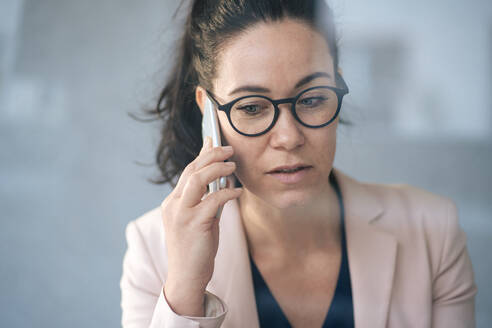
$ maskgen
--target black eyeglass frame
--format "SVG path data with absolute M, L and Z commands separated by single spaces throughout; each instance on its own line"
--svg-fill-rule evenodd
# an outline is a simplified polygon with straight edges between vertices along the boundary
M 271 130 L 277 121 L 280 114 L 280 110 L 277 105 L 288 103 L 291 103 L 291 113 L 299 123 L 308 128 L 320 128 L 329 125 L 339 114 L 341 107 L 343 96 L 349 93 L 348 87 L 341 75 L 337 73 L 336 76 L 336 84 L 342 86 L 340 88 L 329 86 L 317 86 L 306 89 L 302 91 L 295 97 L 275 100 L 263 95 L 249 95 L 237 98 L 228 103 L 222 105 L 216 100 L 214 95 L 210 91 L 206 90 L 209 97 L 216 103 L 218 110 L 223 111 L 226 113 L 229 122 L 235 131 L 244 136 L 253 137 L 259 136 L 264 134 Z M 243 133 L 236 128 L 232 122 L 230 113 L 234 104 L 243 99 L 256 97 L 267 99 L 274 105 L 275 112 L 274 113 L 274 117 L 271 124 L 263 132 L 252 134 Z M 314 126 L 304 123 L 297 115 L 295 108 L 297 100 L 305 93 L 311 90 L 323 88 L 333 90 L 337 96 L 338 100 L 337 110 L 332 118 L 327 122 L 323 124 Z

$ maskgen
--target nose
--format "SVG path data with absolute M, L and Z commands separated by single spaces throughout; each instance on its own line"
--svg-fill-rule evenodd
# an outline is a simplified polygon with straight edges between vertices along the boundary
M 283 104 L 278 106 L 280 111 L 278 119 L 271 131 L 270 139 L 270 143 L 273 148 L 282 148 L 286 150 L 291 150 L 296 148 L 304 144 L 304 140 L 303 127 L 296 119 L 293 115 L 291 111 L 291 104 Z

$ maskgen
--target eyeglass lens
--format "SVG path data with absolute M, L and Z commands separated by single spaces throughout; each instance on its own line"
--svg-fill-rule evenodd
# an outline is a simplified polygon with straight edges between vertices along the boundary
M 236 102 L 231 109 L 231 120 L 233 125 L 241 132 L 247 134 L 258 134 L 268 129 L 274 120 L 275 112 L 274 104 L 267 98 L 251 96 L 242 99 Z M 317 88 L 308 90 L 299 95 L 294 105 L 297 116 L 305 125 L 316 126 L 323 125 L 332 119 L 336 113 L 338 106 L 338 99 L 337 95 L 333 90 L 326 88 Z

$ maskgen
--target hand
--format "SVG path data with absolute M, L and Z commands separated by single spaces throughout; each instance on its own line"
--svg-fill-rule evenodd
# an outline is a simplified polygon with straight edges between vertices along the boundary
M 207 185 L 222 176 L 227 176 L 233 173 L 236 167 L 235 162 L 222 162 L 233 154 L 233 147 L 212 147 L 211 139 L 207 137 L 200 153 L 184 170 L 179 179 L 176 187 L 161 204 L 163 222 L 166 235 L 166 240 L 168 264 L 168 276 L 166 282 L 165 292 L 168 302 L 182 303 L 193 299 L 198 305 L 203 299 L 203 293 L 213 274 L 215 257 L 217 252 L 219 239 L 219 220 L 215 216 L 219 207 L 224 205 L 228 201 L 240 196 L 242 188 L 226 188 L 203 197 L 207 192 Z

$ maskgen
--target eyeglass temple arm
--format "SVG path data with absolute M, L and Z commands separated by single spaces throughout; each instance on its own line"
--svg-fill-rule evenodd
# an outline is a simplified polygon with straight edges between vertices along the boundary
M 217 100 L 216 101 L 215 97 L 210 91 L 206 90 L 206 93 L 209 98 L 214 102 L 217 107 L 221 107 L 221 103 L 220 105 Z
M 337 71 L 335 75 L 336 80 L 335 82 L 337 86 L 340 85 L 341 89 L 345 90 L 347 94 L 349 91 L 349 89 L 345 81 L 339 72 Z

